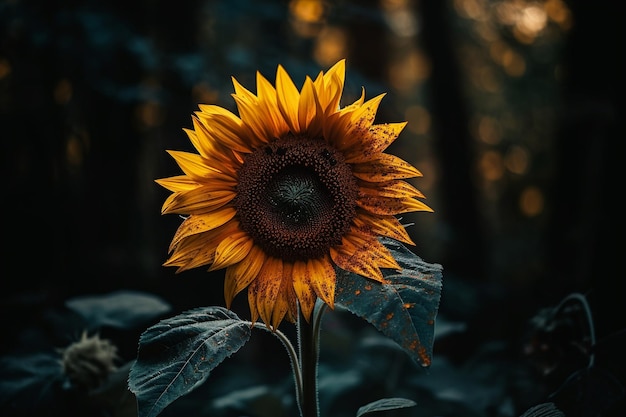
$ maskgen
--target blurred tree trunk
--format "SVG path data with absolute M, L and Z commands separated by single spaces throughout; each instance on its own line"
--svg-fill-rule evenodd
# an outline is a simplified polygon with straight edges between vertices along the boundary
M 484 241 L 482 220 L 477 206 L 477 191 L 472 183 L 472 161 L 474 160 L 469 132 L 468 113 L 461 86 L 461 75 L 452 43 L 449 12 L 447 8 L 449 1 L 435 0 L 422 0 L 416 3 L 418 9 L 416 14 L 422 17 L 422 32 L 421 41 L 432 62 L 432 74 L 430 80 L 430 108 L 432 112 L 433 129 L 435 137 L 435 148 L 440 162 L 441 206 L 437 208 L 437 214 L 445 225 L 446 237 L 444 257 L 441 261 L 447 271 L 471 279 L 483 279 L 485 271 Z
M 626 385 L 626 365 L 623 360 L 623 351 L 626 347 L 626 323 L 623 312 L 625 299 L 623 258 L 626 247 L 625 238 L 624 215 L 621 201 L 623 194 L 625 129 L 624 96 L 624 65 L 625 37 L 617 2 L 589 2 L 581 0 L 568 0 L 567 3 L 573 14 L 574 26 L 569 34 L 564 59 L 561 126 L 556 142 L 557 168 L 552 196 L 554 200 L 549 237 L 548 275 L 542 291 L 560 294 L 574 289 L 587 295 L 593 314 L 597 340 L 621 331 L 621 336 L 599 344 L 596 350 L 596 365 L 620 376 L 622 385 Z M 625 406 L 623 398 L 619 410 L 602 416 L 623 415 Z
M 598 303 L 599 315 L 620 316 L 611 311 L 625 301 L 623 272 L 618 279 L 614 272 L 621 270 L 623 252 L 626 248 L 623 215 L 619 201 L 623 193 L 617 179 L 623 178 L 624 151 L 624 73 L 624 30 L 618 18 L 617 3 L 610 3 L 610 7 L 600 7 L 597 3 L 569 0 L 568 4 L 574 15 L 574 25 L 569 37 L 565 55 L 561 126 L 557 142 L 558 168 L 554 186 L 554 208 L 552 221 L 550 258 L 552 277 L 559 286 L 567 288 L 573 284 L 583 290 L 593 287 L 592 298 L 605 297 L 608 303 Z M 615 291 L 617 285 L 621 290 Z

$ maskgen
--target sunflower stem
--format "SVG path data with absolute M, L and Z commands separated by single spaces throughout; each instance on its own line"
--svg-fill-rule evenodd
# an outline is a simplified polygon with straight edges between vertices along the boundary
M 586 298 L 583 294 L 577 293 L 572 293 L 565 297 L 554 310 L 554 316 L 556 316 L 564 310 L 569 303 L 576 302 L 582 307 L 585 317 L 587 321 L 589 342 L 590 346 L 590 352 L 588 366 L 589 369 L 594 366 L 595 358 L 595 348 L 596 342 L 594 324 L 592 316 L 592 313 Z
M 319 417 L 318 389 L 317 385 L 319 353 L 319 332 L 323 307 L 318 304 L 314 310 L 313 316 L 310 322 L 303 316 L 302 312 L 299 313 L 297 331 L 302 380 L 302 396 L 300 400 L 300 407 L 301 417 Z
M 300 363 L 298 359 L 298 355 L 293 345 L 289 339 L 284 333 L 277 329 L 271 329 L 265 326 L 256 326 L 251 322 L 247 322 L 253 327 L 259 328 L 269 332 L 279 339 L 285 348 L 288 354 L 293 374 L 296 391 L 296 400 L 299 407 L 301 407 L 303 392 L 303 383 Z

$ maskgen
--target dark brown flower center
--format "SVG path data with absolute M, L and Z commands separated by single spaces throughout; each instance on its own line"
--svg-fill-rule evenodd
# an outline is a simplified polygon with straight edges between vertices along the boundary
M 335 150 L 322 140 L 288 135 L 265 146 L 248 155 L 239 171 L 239 179 L 234 202 L 241 226 L 268 255 L 288 261 L 304 260 L 321 257 L 328 252 L 330 247 L 341 243 L 341 238 L 349 229 L 355 214 L 355 202 L 357 195 L 357 185 L 350 167 L 345 161 L 341 153 Z

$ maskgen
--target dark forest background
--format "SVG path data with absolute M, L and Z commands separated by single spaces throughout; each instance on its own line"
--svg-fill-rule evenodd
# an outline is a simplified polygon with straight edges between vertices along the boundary
M 527 334 L 529 321 L 540 309 L 558 304 L 568 293 L 584 293 L 593 314 L 597 340 L 606 340 L 603 366 L 613 370 L 624 385 L 625 309 L 623 258 L 626 247 L 622 195 L 624 147 L 624 30 L 617 2 L 570 0 L 371 0 L 313 1 L 297 0 L 83 1 L 5 0 L 0 3 L 0 131 L 2 151 L 2 274 L 0 297 L 3 355 L 25 349 L 24 329 L 42 327 L 42 312 L 59 307 L 70 297 L 129 289 L 155 294 L 167 300 L 175 311 L 206 305 L 223 305 L 222 271 L 210 274 L 200 269 L 177 275 L 162 266 L 169 242 L 181 219 L 159 214 L 166 194 L 153 180 L 180 173 L 165 149 L 193 150 L 182 129 L 191 127 L 191 115 L 200 103 L 214 103 L 233 110 L 231 75 L 253 91 L 256 70 L 273 82 L 277 64 L 283 64 L 297 84 L 346 57 L 348 63 L 343 105 L 357 98 L 363 85 L 368 98 L 387 91 L 378 115 L 378 122 L 410 121 L 408 126 L 390 150 L 418 167 L 425 175 L 412 183 L 425 193 L 434 214 L 418 213 L 406 217 L 419 257 L 444 266 L 444 285 L 440 308 L 441 323 L 461 323 L 464 330 L 435 344 L 435 353 L 462 362 L 491 340 L 506 340 L 516 346 Z M 244 316 L 247 310 L 245 297 L 238 297 L 235 309 Z

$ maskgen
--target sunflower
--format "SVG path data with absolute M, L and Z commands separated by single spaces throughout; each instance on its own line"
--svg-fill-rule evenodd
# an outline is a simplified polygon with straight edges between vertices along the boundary
M 384 282 L 380 268 L 401 268 L 378 238 L 384 236 L 409 244 L 414 244 L 395 214 L 433 210 L 417 199 L 425 196 L 405 180 L 422 174 L 405 160 L 383 152 L 399 135 L 406 123 L 373 124 L 383 94 L 366 101 L 364 89 L 359 100 L 341 109 L 340 104 L 345 78 L 345 60 L 341 60 L 326 72 L 321 71 L 315 80 L 307 76 L 300 91 L 282 66 L 277 67 L 275 87 L 257 71 L 257 94 L 252 93 L 233 78 L 234 98 L 239 116 L 217 105 L 201 105 L 192 118 L 193 129 L 184 129 L 197 152 L 168 151 L 184 174 L 155 181 L 173 193 L 163 203 L 162 214 L 175 213 L 186 216 L 174 235 L 169 248 L 169 257 L 163 266 L 176 266 L 178 272 L 207 265 L 209 271 L 225 268 L 224 296 L 228 309 L 236 295 L 246 288 L 253 323 L 259 319 L 275 330 L 283 320 L 295 321 L 299 309 L 308 321 L 317 298 L 333 308 L 337 267 L 355 273 L 367 279 Z

